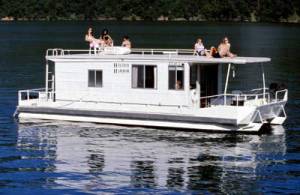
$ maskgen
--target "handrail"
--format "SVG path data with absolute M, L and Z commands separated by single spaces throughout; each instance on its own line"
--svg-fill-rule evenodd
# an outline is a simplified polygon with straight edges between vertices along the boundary
M 278 101 L 282 101 L 282 100 L 286 101 L 288 97 L 288 89 L 284 89 L 282 90 L 276 91 L 275 96 L 275 101 L 277 102 Z M 283 94 L 283 98 L 279 100 L 278 96 L 279 94 Z
M 202 97 L 198 98 L 198 102 L 200 99 L 200 104 L 205 103 L 205 107 L 209 107 L 213 105 L 215 106 L 220 105 L 227 106 L 225 105 L 236 106 L 243 106 L 248 100 L 250 103 L 250 105 L 264 105 L 270 103 L 274 103 L 287 100 L 288 91 L 289 90 L 285 89 L 284 90 L 276 91 L 275 98 L 270 99 L 270 94 L 268 93 L 262 94 L 264 93 L 256 94 L 219 94 Z M 43 101 L 54 101 L 56 92 L 52 91 L 47 92 L 46 93 L 45 88 L 35 88 L 37 89 L 19 90 L 18 93 L 18 97 L 19 103 L 24 102 L 29 102 L 29 100 L 37 100 L 38 102 Z M 118 102 L 118 103 L 123 104 L 122 102 Z M 278 97 L 281 95 L 282 98 Z M 205 102 L 202 101 L 205 100 Z M 229 98 L 224 98 L 227 97 Z
M 131 53 L 137 54 L 148 55 L 167 55 L 165 54 L 172 55 L 181 55 L 179 54 L 193 55 L 194 51 L 193 49 L 178 49 L 168 48 L 164 49 L 156 48 L 132 48 L 131 51 Z M 46 53 L 46 57 L 51 56 L 61 56 L 75 54 L 90 54 L 90 50 L 88 49 L 66 49 L 58 48 L 55 48 L 51 49 L 47 49 Z M 100 51 L 99 54 L 101 53 Z
M 20 90 L 17 92 L 24 92 L 29 91 L 36 92 L 40 92 L 45 91 L 45 88 L 35 88 L 37 89 L 32 89 Z
M 37 88 L 37 89 L 19 90 L 18 93 L 18 100 L 19 104 L 24 101 L 29 102 L 31 100 L 36 100 L 41 101 L 42 99 L 48 101 L 48 100 L 52 101 L 54 100 L 55 92 L 53 91 L 47 92 L 46 93 L 45 88 Z
M 234 106 L 238 106 L 240 105 L 240 101 L 245 102 L 251 100 L 259 101 L 260 99 L 264 101 L 262 103 L 265 104 L 270 102 L 270 94 L 268 93 L 262 94 L 264 93 L 259 93 L 261 94 L 220 94 L 202 97 L 200 97 L 200 101 L 203 100 L 205 100 L 205 107 L 209 106 L 211 106 L 207 104 L 209 103 L 212 105 L 228 105 L 228 101 L 230 101 L 229 105 Z M 222 97 L 222 99 L 219 99 L 219 103 L 218 101 L 217 103 L 218 99 L 215 99 L 215 100 L 212 104 L 211 99 L 215 98 L 219 98 Z M 260 105 L 261 103 L 261 102 L 259 103 Z

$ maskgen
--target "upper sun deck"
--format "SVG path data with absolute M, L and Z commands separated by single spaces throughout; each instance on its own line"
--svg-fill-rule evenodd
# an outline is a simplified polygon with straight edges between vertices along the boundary
M 51 61 L 58 62 L 83 61 L 89 62 L 90 61 L 99 61 L 97 60 L 106 61 L 111 61 L 115 62 L 124 61 L 144 61 L 173 61 L 187 63 L 217 64 L 238 64 L 259 63 L 271 62 L 271 58 L 261 57 L 237 57 L 231 58 L 227 57 L 223 58 L 212 58 L 201 56 L 194 55 L 193 50 L 189 49 L 131 49 L 130 53 L 124 54 L 120 54 L 121 47 L 113 47 L 109 48 L 109 52 L 106 52 L 105 49 L 100 51 L 95 54 L 90 50 L 81 50 L 59 49 L 48 49 L 46 55 L 46 59 Z

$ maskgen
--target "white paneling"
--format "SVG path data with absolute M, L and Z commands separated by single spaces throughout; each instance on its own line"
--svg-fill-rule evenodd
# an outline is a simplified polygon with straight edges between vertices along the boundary
M 132 64 L 138 64 L 157 65 L 157 89 L 135 89 L 131 88 L 131 62 L 121 62 L 128 65 L 128 68 L 123 68 L 129 72 L 114 73 L 114 63 L 110 62 L 102 62 L 96 61 L 98 62 L 57 62 L 55 67 L 56 79 L 56 99 L 90 101 L 105 101 L 110 102 L 131 103 L 150 104 L 173 105 L 184 105 L 188 104 L 187 100 L 189 96 L 186 94 L 189 94 L 188 89 L 186 89 L 187 83 L 185 85 L 185 91 L 168 90 L 168 63 L 163 63 L 159 64 L 155 63 L 145 63 L 141 62 Z M 101 88 L 88 87 L 88 70 L 95 70 L 103 70 L 103 87 Z M 185 79 L 190 78 L 185 75 Z

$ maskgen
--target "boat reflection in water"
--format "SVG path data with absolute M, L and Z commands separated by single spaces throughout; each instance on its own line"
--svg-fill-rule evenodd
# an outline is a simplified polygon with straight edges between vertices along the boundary
M 285 131 L 282 126 L 275 126 L 271 133 L 260 135 L 212 134 L 197 132 L 185 132 L 181 131 L 133 128 L 100 125 L 84 123 L 61 123 L 51 122 L 49 123 L 20 124 L 17 145 L 19 150 L 24 151 L 35 150 L 35 156 L 31 158 L 39 159 L 39 163 L 35 165 L 37 171 L 46 172 L 44 181 L 41 185 L 58 189 L 71 189 L 82 192 L 109 192 L 128 193 L 134 191 L 143 190 L 147 192 L 155 192 L 155 190 L 170 192 L 175 191 L 218 192 L 228 193 L 249 191 L 255 192 L 256 187 L 264 177 L 272 177 L 271 173 L 267 170 L 271 163 L 285 163 L 284 157 L 286 152 Z

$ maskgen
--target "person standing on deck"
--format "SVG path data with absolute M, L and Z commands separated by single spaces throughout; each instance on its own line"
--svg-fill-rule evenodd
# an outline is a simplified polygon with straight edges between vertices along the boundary
M 92 34 L 92 29 L 93 28 L 89 27 L 86 35 L 85 36 L 85 41 L 89 42 L 90 49 L 91 48 L 98 48 L 99 46 L 99 40 L 95 38 Z

